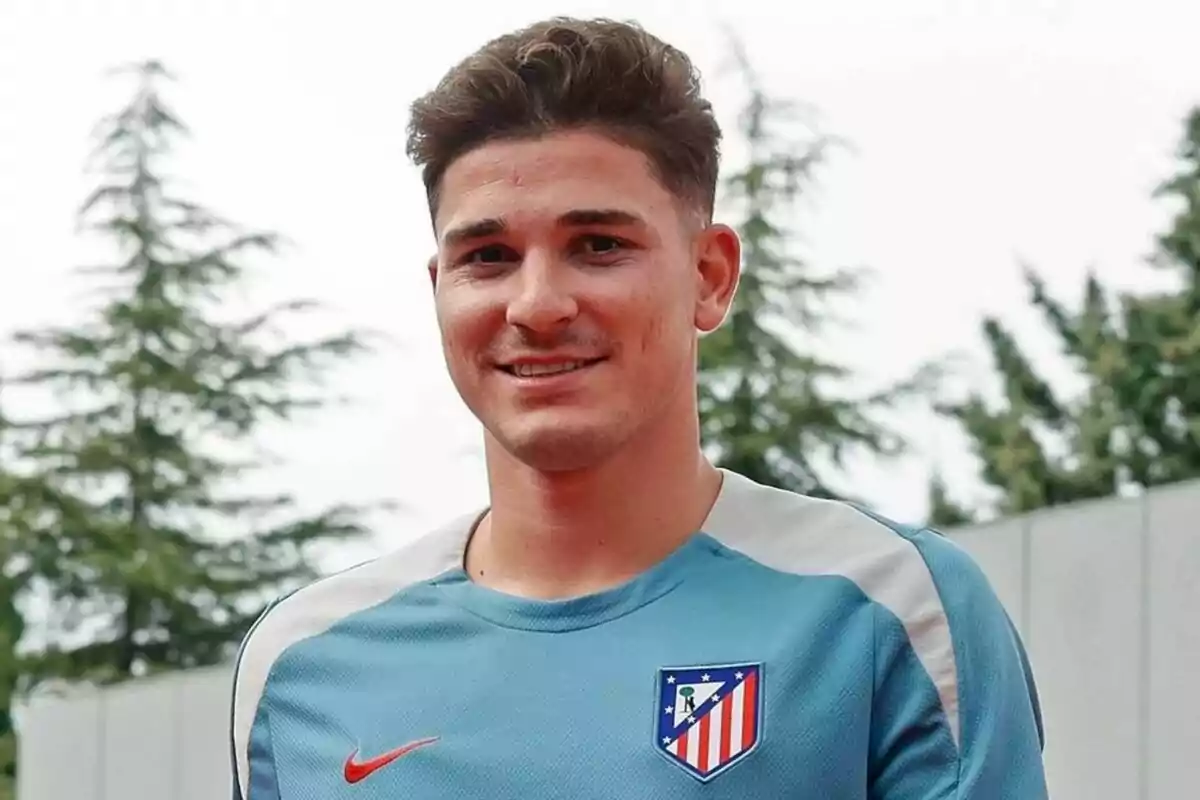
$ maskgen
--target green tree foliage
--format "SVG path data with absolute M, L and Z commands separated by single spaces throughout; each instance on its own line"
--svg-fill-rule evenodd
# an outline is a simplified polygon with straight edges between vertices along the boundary
M 253 436 L 266 422 L 291 420 L 296 413 L 323 405 L 318 379 L 327 369 L 365 349 L 357 333 L 300 341 L 282 335 L 279 325 L 314 306 L 297 300 L 239 319 L 229 307 L 251 259 L 273 255 L 281 243 L 275 234 L 243 229 L 178 194 L 166 164 L 186 129 L 165 102 L 162 89 L 169 76 L 160 64 L 149 61 L 130 70 L 137 83 L 128 104 L 102 122 L 95 133 L 95 189 L 80 209 L 80 225 L 105 243 L 112 261 L 84 272 L 103 281 L 100 298 L 78 324 L 20 332 L 15 342 L 36 354 L 37 368 L 10 380 L 38 414 L 9 420 L 3 442 L 3 470 L 0 477 L 9 571 L 32 587 L 48 611 L 39 624 L 48 634 L 25 658 L 27 683 L 51 676 L 107 682 L 153 671 L 215 664 L 225 659 L 267 602 L 279 593 L 317 576 L 313 547 L 363 535 L 362 508 L 337 506 L 313 515 L 302 513 L 291 496 L 256 495 L 246 482 L 263 460 L 253 450 Z M 9 591 L 0 586 L 0 632 L 7 646 L 21 635 L 20 621 L 9 613 Z
M 1063 401 L 1039 375 L 1010 332 L 997 318 L 986 318 L 981 328 L 1000 384 L 1000 402 L 989 402 L 982 392 L 975 392 L 963 402 L 941 405 L 941 410 L 962 426 L 981 465 L 981 477 L 1000 497 L 994 510 L 1006 516 L 1052 505 L 1112 494 L 1116 489 L 1114 465 L 1107 451 L 1105 400 L 1102 386 L 1070 402 Z M 931 523 L 941 526 L 960 524 L 976 518 L 978 511 L 960 507 L 949 501 L 944 484 L 931 488 Z M 1036 303 L 1046 299 L 1038 279 L 1031 272 L 1027 277 Z
M 936 473 L 930 484 L 929 499 L 929 516 L 931 520 L 936 520 L 937 525 L 944 528 L 949 528 L 968 524 L 974 521 L 974 516 L 971 510 L 957 503 L 951 498 L 943 476 Z
M 739 76 L 745 80 L 746 99 L 735 130 L 746 153 L 742 165 L 725 175 L 720 202 L 735 221 L 743 244 L 742 273 L 738 294 L 724 325 L 701 341 L 699 364 L 699 401 L 704 442 L 718 463 L 763 483 L 818 496 L 844 496 L 834 475 L 850 452 L 887 456 L 902 452 L 902 439 L 879 420 L 875 413 L 890 408 L 915 386 L 894 387 L 872 396 L 856 395 L 846 389 L 853 376 L 848 367 L 822 355 L 820 337 L 828 320 L 829 301 L 850 296 L 860 287 L 861 273 L 848 269 L 819 272 L 794 253 L 795 226 L 802 198 L 832 141 L 812 134 L 801 124 L 795 105 L 766 94 L 738 43 L 733 46 Z
M 1178 171 L 1160 186 L 1156 194 L 1174 207 L 1174 215 L 1165 233 L 1158 237 L 1155 264 L 1175 281 L 1175 291 L 1158 293 L 1132 301 L 1126 314 L 1130 359 L 1134 366 L 1121 394 L 1135 410 L 1136 433 L 1131 464 L 1132 480 L 1148 486 L 1188 479 L 1200 475 L 1200 107 L 1188 114 L 1177 154 Z
M 1199 108 L 1188 117 L 1178 154 L 1179 171 L 1156 193 L 1177 208 L 1166 233 L 1158 237 L 1154 263 L 1172 277 L 1174 285 L 1166 291 L 1116 294 L 1106 289 L 1094 275 L 1087 275 L 1076 311 L 1051 296 L 1036 272 L 1025 271 L 1030 301 L 1058 343 L 1060 351 L 1084 388 L 1071 394 L 1053 390 L 1023 354 L 1011 333 L 994 317 L 984 321 L 983 332 L 1001 389 L 998 403 L 977 392 L 961 402 L 943 405 L 942 411 L 962 426 L 981 465 L 981 479 L 998 495 L 994 509 L 975 509 L 973 514 L 1010 514 L 1200 477 L 1200 112 Z M 932 509 L 934 524 L 953 524 L 945 507 Z
M 9 424 L 0 406 L 0 800 L 15 799 L 17 763 L 16 735 L 12 712 L 14 703 L 24 683 L 23 678 L 30 666 L 20 649 L 27 627 L 22 601 L 33 585 L 36 575 L 53 573 L 55 546 L 53 531 L 34 525 L 41 496 L 35 483 L 6 469 L 8 455 L 2 447 Z

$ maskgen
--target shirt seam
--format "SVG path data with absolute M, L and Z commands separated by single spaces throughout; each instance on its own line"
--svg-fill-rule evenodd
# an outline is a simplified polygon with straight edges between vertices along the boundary
M 673 593 L 693 576 L 693 569 L 687 569 L 669 581 L 664 581 L 664 586 L 643 600 L 616 613 L 599 613 L 596 619 L 572 624 L 562 627 L 521 624 L 511 620 L 510 615 L 502 614 L 492 615 L 478 610 L 472 604 L 454 596 L 453 590 L 447 591 L 447 599 L 455 606 L 473 617 L 497 628 L 527 632 L 533 634 L 564 634 L 591 629 L 614 622 L 655 604 Z M 701 531 L 697 535 L 705 537 L 694 542 L 699 551 L 718 558 L 723 557 L 727 550 L 721 543 Z M 438 577 L 443 582 L 447 577 L 457 574 L 458 579 L 469 580 L 462 570 L 449 570 Z
M 555 627 L 531 625 L 524 625 L 481 612 L 468 603 L 452 597 L 448 598 L 455 606 L 471 616 L 497 628 L 520 631 L 535 634 L 567 634 L 590 629 L 611 623 L 651 606 L 674 592 L 687 580 L 687 576 L 680 576 L 665 588 L 644 601 L 633 605 L 617 613 L 600 615 L 597 619 L 570 625 L 565 627 Z

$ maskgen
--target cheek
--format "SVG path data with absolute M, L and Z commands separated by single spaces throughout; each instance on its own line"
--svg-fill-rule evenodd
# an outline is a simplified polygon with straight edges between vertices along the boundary
M 682 300 L 680 295 L 667 287 L 667 291 L 647 293 L 638 298 L 638 313 L 641 330 L 640 342 L 642 354 L 658 363 L 673 362 L 685 357 L 690 348 L 690 338 L 694 329 L 692 308 Z
M 439 291 L 435 303 L 435 310 L 444 345 L 451 355 L 461 360 L 471 358 L 489 342 L 493 335 L 497 319 L 503 320 L 503 313 L 497 311 L 473 292 L 454 289 Z

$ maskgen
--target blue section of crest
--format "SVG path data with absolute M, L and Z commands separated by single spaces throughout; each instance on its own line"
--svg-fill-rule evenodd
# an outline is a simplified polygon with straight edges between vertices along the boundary
M 659 674 L 658 689 L 659 702 L 656 729 L 656 737 L 659 748 L 666 746 L 662 739 L 673 740 L 716 706 L 713 701 L 702 702 L 688 718 L 681 719 L 679 725 L 675 725 L 676 715 L 677 686 L 690 684 L 722 683 L 716 697 L 718 701 L 736 689 L 750 674 L 761 670 L 760 665 L 755 663 L 728 665 L 717 665 L 662 669 Z M 759 703 L 756 699 L 756 716 Z

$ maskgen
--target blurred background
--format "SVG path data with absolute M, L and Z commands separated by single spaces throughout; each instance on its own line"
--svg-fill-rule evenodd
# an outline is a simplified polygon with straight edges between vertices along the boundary
M 1159 800 L 1187 796 L 1200 778 L 1200 625 L 1200 188 L 1200 6 L 1165 0 L 846 0 L 785 5 L 762 0 L 463 3 L 407 8 L 380 0 L 1 0 L 0 8 L 0 641 L 0 796 L 25 800 L 203 800 L 229 796 L 227 720 L 231 656 L 246 628 L 268 601 L 299 584 L 391 549 L 486 498 L 478 428 L 444 373 L 424 265 L 434 246 L 419 177 L 403 154 L 407 104 L 485 39 L 551 14 L 632 18 L 694 56 L 727 133 L 720 213 L 746 240 L 743 288 L 728 325 L 703 342 L 701 399 L 706 442 L 716 460 L 766 483 L 863 503 L 903 523 L 938 526 L 978 557 L 1027 640 L 1044 700 L 1053 797 L 1063 800 Z

